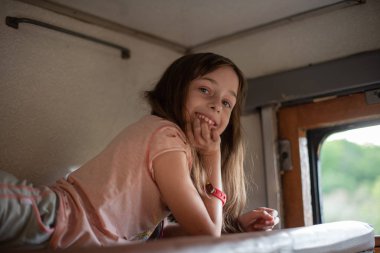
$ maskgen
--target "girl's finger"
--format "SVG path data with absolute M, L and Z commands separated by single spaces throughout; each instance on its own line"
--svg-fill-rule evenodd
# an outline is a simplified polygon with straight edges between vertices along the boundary
M 274 222 L 274 226 L 276 226 L 279 222 L 280 221 L 279 217 L 275 217 Z
M 273 217 L 277 217 L 278 215 L 278 214 L 277 210 L 270 208 L 265 207 L 261 207 L 256 209 L 257 210 L 267 211 L 265 212 L 267 213 Z
M 195 144 L 199 144 L 199 140 L 201 139 L 201 123 L 199 119 L 197 118 L 195 118 L 193 124 L 192 123 L 193 127 L 193 133 Z
M 259 214 L 261 218 L 266 220 L 271 219 L 273 219 L 273 216 L 271 214 L 264 210 L 260 210 L 259 213 Z
M 277 210 L 273 210 L 271 214 L 273 217 L 278 217 L 278 211 Z
M 268 212 L 271 216 L 276 217 L 278 216 L 278 214 L 277 210 L 273 209 L 269 209 L 269 208 L 265 211 Z
M 255 226 L 254 224 L 254 229 L 257 230 L 266 230 L 271 229 L 274 227 L 272 226 L 262 225 L 256 224 Z
M 278 224 L 279 220 L 279 218 L 277 218 L 271 221 L 266 221 L 263 223 L 258 223 L 254 224 L 254 228 L 256 229 L 260 229 L 265 230 L 272 229 Z
M 208 123 L 202 121 L 201 124 L 201 135 L 203 140 L 207 143 L 210 139 L 210 132 Z
M 217 132 L 216 130 L 211 130 L 211 135 L 212 141 L 217 142 L 218 142 L 220 137 Z

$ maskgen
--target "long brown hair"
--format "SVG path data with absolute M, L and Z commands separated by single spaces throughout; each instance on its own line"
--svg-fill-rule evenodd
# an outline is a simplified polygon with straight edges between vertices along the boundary
M 236 104 L 231 114 L 229 124 L 221 136 L 222 176 L 224 190 L 228 196 L 228 200 L 224 206 L 223 215 L 224 216 L 223 227 L 223 232 L 234 232 L 241 231 L 237 219 L 245 205 L 246 201 L 246 193 L 244 171 L 243 165 L 245 148 L 243 144 L 240 118 L 245 97 L 246 89 L 246 80 L 240 69 L 228 58 L 212 53 L 197 53 L 183 56 L 172 63 L 166 70 L 152 91 L 145 91 L 145 95 L 152 109 L 151 113 L 176 123 L 186 134 L 185 107 L 190 82 L 195 79 L 213 71 L 222 66 L 229 66 L 234 70 L 239 80 L 239 85 Z M 200 194 L 205 194 L 204 186 L 207 179 L 207 175 L 206 171 L 203 167 L 200 157 L 194 149 L 193 154 L 194 160 L 191 172 L 192 179 L 195 186 Z

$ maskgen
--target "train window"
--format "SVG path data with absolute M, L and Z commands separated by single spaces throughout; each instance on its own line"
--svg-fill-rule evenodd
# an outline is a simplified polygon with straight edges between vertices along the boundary
M 342 220 L 358 220 L 366 222 L 372 225 L 375 230 L 375 234 L 380 234 L 380 216 L 374 215 L 373 210 L 380 207 L 380 172 L 378 166 L 380 163 L 380 125 L 375 122 L 355 122 L 357 123 L 309 130 L 307 134 L 311 174 L 313 206 L 313 217 L 314 223 L 330 222 Z

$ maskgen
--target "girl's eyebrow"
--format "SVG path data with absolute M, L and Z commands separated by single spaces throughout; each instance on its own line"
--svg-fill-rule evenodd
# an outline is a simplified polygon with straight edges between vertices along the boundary
M 201 77 L 200 79 L 206 80 L 210 82 L 215 85 L 219 85 L 214 79 L 207 77 Z M 236 98 L 237 98 L 237 94 L 232 90 L 229 90 L 229 93 Z

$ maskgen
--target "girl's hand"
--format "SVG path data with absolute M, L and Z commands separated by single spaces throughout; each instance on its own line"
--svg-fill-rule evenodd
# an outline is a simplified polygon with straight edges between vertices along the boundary
M 276 226 L 279 222 L 278 212 L 276 210 L 269 208 L 263 207 L 259 207 L 261 208 L 258 208 L 241 215 L 238 219 L 239 222 L 242 227 L 245 231 L 245 232 L 262 231 L 268 231 L 272 230 L 274 226 Z
M 194 118 L 194 120 L 187 125 L 187 136 L 190 142 L 197 150 L 200 154 L 206 156 L 215 154 L 220 151 L 220 146 L 221 140 L 219 135 L 216 130 L 211 127 L 207 122 L 202 120 L 198 118 Z

